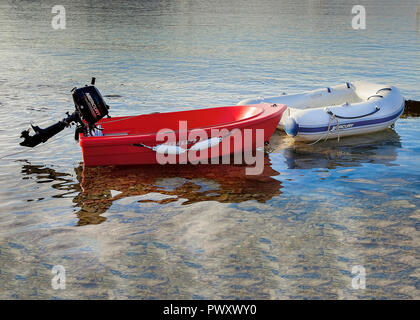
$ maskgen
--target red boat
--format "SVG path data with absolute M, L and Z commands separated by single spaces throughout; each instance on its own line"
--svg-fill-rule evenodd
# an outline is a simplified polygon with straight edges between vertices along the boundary
M 76 125 L 75 139 L 80 141 L 85 166 L 128 165 L 138 164 L 193 163 L 207 163 L 210 158 L 219 160 L 222 156 L 222 164 L 232 154 L 241 154 L 245 151 L 254 149 L 262 146 L 268 141 L 275 130 L 286 107 L 285 105 L 264 103 L 256 105 L 234 106 L 165 113 L 158 113 L 142 115 L 110 118 L 108 113 L 110 108 L 105 102 L 101 94 L 95 86 L 95 78 L 92 79 L 91 85 L 73 89 L 72 94 L 76 110 L 60 121 L 44 129 L 32 125 L 35 135 L 30 135 L 30 130 L 23 130 L 20 137 L 24 139 L 19 145 L 32 147 L 45 142 L 50 138 L 72 124 Z M 248 157 L 251 153 L 244 153 L 246 163 Z M 219 163 L 214 160 L 210 163 Z
M 87 136 L 81 132 L 79 138 L 85 166 L 125 165 L 136 164 L 159 164 L 158 155 L 173 155 L 172 159 L 178 163 L 196 163 L 210 158 L 214 155 L 223 156 L 260 147 L 269 140 L 275 130 L 286 107 L 285 105 L 263 104 L 248 106 L 234 106 L 165 113 L 160 113 L 123 117 L 104 118 L 97 122 L 101 129 L 101 136 Z M 165 141 L 157 141 L 158 133 L 162 128 L 164 132 L 173 132 L 173 138 Z M 263 129 L 263 138 L 261 142 L 257 141 L 257 129 Z M 235 142 L 235 139 L 240 139 L 240 143 Z M 184 127 L 179 125 L 185 123 Z

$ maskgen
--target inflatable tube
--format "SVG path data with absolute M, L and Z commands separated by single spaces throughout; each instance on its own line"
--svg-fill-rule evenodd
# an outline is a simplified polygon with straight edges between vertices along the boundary
M 394 124 L 404 110 L 405 101 L 397 87 L 377 84 L 361 81 L 296 94 L 274 97 L 242 100 L 238 105 L 266 102 L 286 104 L 288 108 L 284 113 L 278 127 L 297 140 L 302 141 L 315 141 L 321 139 L 330 139 L 379 131 L 387 128 Z

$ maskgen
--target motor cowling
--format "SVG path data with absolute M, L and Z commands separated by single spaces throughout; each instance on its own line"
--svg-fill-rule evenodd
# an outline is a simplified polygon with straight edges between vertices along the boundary
M 87 122 L 89 126 L 93 126 L 97 122 L 105 116 L 108 115 L 108 107 L 99 91 L 95 86 L 92 85 L 73 89 L 72 94 L 76 110 L 80 112 L 81 118 Z

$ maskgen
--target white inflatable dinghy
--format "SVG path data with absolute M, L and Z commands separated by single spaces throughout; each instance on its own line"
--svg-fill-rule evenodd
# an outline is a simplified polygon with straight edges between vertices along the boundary
M 266 98 L 248 99 L 240 101 L 237 105 L 249 105 L 263 102 L 285 104 L 289 108 L 284 112 L 278 128 L 284 129 L 287 134 L 299 141 L 314 141 L 368 133 L 383 130 L 393 125 L 403 112 L 405 101 L 397 87 L 376 84 L 363 81 L 356 82 L 295 94 Z

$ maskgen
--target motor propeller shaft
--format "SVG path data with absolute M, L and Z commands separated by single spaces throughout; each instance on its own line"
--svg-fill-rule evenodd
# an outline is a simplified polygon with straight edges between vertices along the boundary
M 37 126 L 30 125 L 35 133 L 31 137 L 29 129 L 22 132 L 20 137 L 24 139 L 19 145 L 29 147 L 34 147 L 41 143 L 45 142 L 52 137 L 60 132 L 69 125 L 73 122 L 75 122 L 79 124 L 84 125 L 81 119 L 80 114 L 77 110 L 67 117 L 48 127 L 43 129 Z

